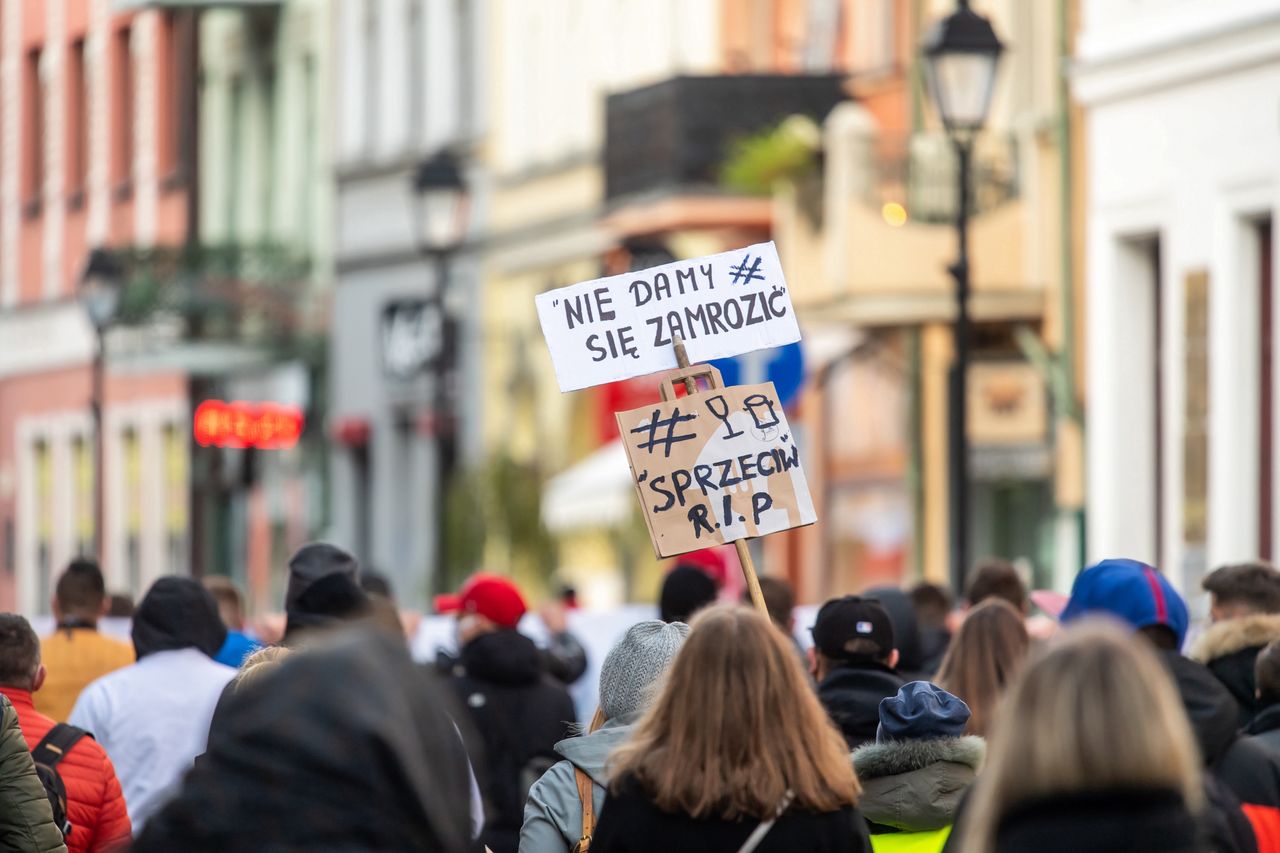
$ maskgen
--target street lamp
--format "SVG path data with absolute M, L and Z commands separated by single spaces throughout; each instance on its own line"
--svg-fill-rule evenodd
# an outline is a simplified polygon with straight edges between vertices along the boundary
M 439 314 L 442 339 L 435 362 L 434 404 L 431 421 L 437 446 L 436 539 L 435 571 L 437 584 L 446 576 L 447 550 L 445 544 L 448 498 L 456 458 L 456 435 L 452 384 L 455 358 L 455 322 L 449 313 L 450 257 L 463 243 L 466 233 L 470 203 L 469 189 L 465 180 L 461 162 L 453 152 L 444 150 L 423 161 L 414 172 L 412 183 L 415 238 L 420 254 L 435 261 L 435 295 L 427 307 Z
M 103 421 L 103 407 L 105 396 L 105 333 L 116 317 L 123 280 L 123 270 L 118 260 L 108 251 L 98 248 L 90 252 L 83 271 L 78 292 L 79 300 L 95 332 L 95 349 L 92 369 L 91 408 L 95 439 L 94 466 L 94 546 L 96 559 L 103 560 L 105 491 L 104 475 L 105 433 Z
M 968 0 L 959 0 L 956 11 L 933 26 L 923 43 L 926 77 L 931 97 L 955 149 L 958 162 L 958 202 L 956 216 L 958 258 L 948 269 L 954 279 L 956 308 L 954 331 L 954 356 L 948 380 L 948 442 L 951 555 L 951 576 L 957 592 L 963 590 L 968 564 L 968 498 L 969 486 L 967 420 L 967 373 L 970 351 L 968 224 L 970 197 L 970 170 L 973 138 L 983 126 L 989 110 L 998 63 L 1003 47 L 988 19 L 971 11 Z

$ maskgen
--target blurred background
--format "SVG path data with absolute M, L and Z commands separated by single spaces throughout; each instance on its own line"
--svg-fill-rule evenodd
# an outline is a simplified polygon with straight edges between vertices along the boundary
M 162 573 L 227 574 L 246 588 L 251 612 L 279 609 L 288 554 L 312 538 L 342 544 L 389 578 L 410 609 L 481 567 L 508 573 L 543 596 L 570 585 L 586 608 L 653 600 L 660 578 L 612 415 L 658 398 L 653 376 L 561 395 L 532 305 L 538 291 L 770 239 L 777 242 L 805 339 L 721 366 L 739 382 L 774 380 L 798 432 L 820 523 L 751 543 L 759 568 L 790 580 L 803 603 L 877 584 L 954 579 L 955 524 L 964 524 L 967 555 L 1015 558 L 1037 587 L 1067 588 L 1085 559 L 1125 555 L 1159 564 L 1179 587 L 1194 588 L 1207 565 L 1272 555 L 1277 530 L 1274 215 L 1280 199 L 1280 1 L 1263 0 L 973 0 L 1004 46 L 997 67 L 970 67 L 953 81 L 993 93 L 977 128 L 944 127 L 927 82 L 926 44 L 958 4 L 944 0 L 2 0 L 0 11 L 0 609 L 47 614 L 52 580 L 74 554 L 100 553 L 110 589 L 137 595 Z M 971 152 L 965 213 L 972 317 L 963 408 L 951 393 L 961 149 Z M 956 453 L 964 453 L 969 482 L 954 479 Z

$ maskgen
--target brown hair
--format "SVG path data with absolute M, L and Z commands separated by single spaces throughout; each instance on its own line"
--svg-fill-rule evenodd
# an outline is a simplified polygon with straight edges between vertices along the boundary
M 1280 573 L 1271 564 L 1260 562 L 1249 562 L 1219 567 L 1202 579 L 1202 588 L 1213 595 L 1219 605 L 1235 605 L 1257 613 L 1280 613 Z
M 1057 646 L 1029 667 L 1013 686 L 995 727 L 986 765 L 973 790 L 971 816 L 964 828 L 961 850 L 992 850 L 1002 817 L 1022 802 L 1077 791 L 1122 788 L 1132 789 L 1159 788 L 1179 792 L 1190 811 L 1199 811 L 1203 798 L 1199 753 L 1175 686 L 1153 651 L 1113 622 L 1086 621 L 1070 629 Z
M 671 667 L 660 695 L 636 726 L 630 740 L 613 754 L 610 764 L 615 786 L 629 776 L 663 811 L 701 817 L 765 819 L 772 816 L 789 789 L 794 795 L 794 808 L 814 812 L 830 812 L 855 803 L 860 792 L 845 743 L 817 699 L 790 644 L 761 614 L 741 606 L 717 605 L 706 609 L 693 619 L 691 631 Z
M 936 679 L 940 686 L 964 700 L 972 710 L 966 733 L 985 736 L 989 730 L 992 716 L 1007 687 L 1020 671 L 1029 652 L 1030 642 L 1021 614 L 1011 605 L 1002 599 L 990 599 L 968 613 L 946 653 Z
M 794 594 L 790 585 L 783 579 L 771 576 L 761 576 L 758 580 L 767 611 L 771 620 L 783 631 L 789 633 L 791 629 L 792 612 L 794 608 Z M 752 601 L 749 590 L 744 590 L 740 599 L 742 603 L 749 605 Z
M 975 564 L 965 589 L 965 599 L 972 608 L 989 599 L 994 598 L 1005 600 L 1018 610 L 1025 613 L 1028 606 L 1028 596 L 1027 589 L 1013 564 L 1004 558 L 988 557 L 980 560 Z

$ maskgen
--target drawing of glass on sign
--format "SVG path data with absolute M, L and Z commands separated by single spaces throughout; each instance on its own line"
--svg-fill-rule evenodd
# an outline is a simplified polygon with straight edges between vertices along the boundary
M 771 383 L 715 389 L 616 414 L 649 531 L 658 556 L 667 557 L 744 538 L 752 538 L 816 522 L 816 514 L 800 461 L 800 450 Z
M 396 377 L 406 379 L 416 376 L 434 363 L 443 351 L 444 326 L 441 308 L 437 302 L 425 300 L 402 300 L 388 303 L 383 310 L 381 326 L 381 339 L 384 365 L 387 373 Z

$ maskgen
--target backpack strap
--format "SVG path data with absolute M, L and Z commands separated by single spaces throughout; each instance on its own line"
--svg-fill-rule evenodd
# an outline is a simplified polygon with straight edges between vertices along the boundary
M 80 740 L 89 734 L 86 730 L 64 723 L 56 723 L 31 751 L 34 762 L 54 768 L 71 748 Z
M 577 789 L 581 803 L 582 819 L 582 837 L 573 849 L 575 853 L 588 853 L 594 832 L 595 824 L 592 778 L 576 765 L 574 769 Z

